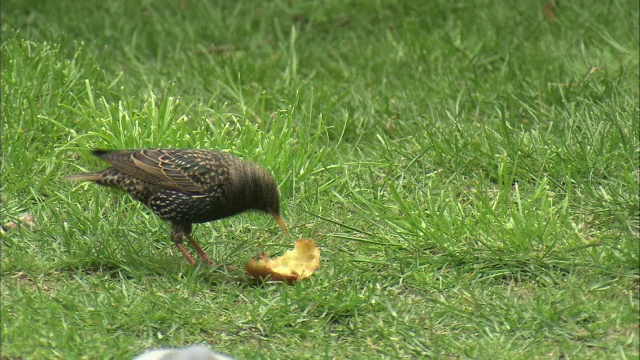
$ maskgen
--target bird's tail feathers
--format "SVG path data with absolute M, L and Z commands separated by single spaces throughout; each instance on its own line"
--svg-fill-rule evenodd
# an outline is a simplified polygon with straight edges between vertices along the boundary
M 106 155 L 114 151 L 112 150 L 98 149 L 94 149 L 90 152 L 95 156 L 102 158 Z
M 63 179 L 65 180 L 70 181 L 93 181 L 95 182 L 103 179 L 101 173 L 79 173 L 81 174 L 76 174 L 67 176 Z

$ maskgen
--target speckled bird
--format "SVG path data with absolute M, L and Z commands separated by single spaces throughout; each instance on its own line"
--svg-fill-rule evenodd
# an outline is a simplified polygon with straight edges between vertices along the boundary
M 252 163 L 241 160 L 228 153 L 213 150 L 193 149 L 143 149 L 141 150 L 94 150 L 92 154 L 113 165 L 103 171 L 91 173 L 85 173 L 68 176 L 67 180 L 91 181 L 100 185 L 122 189 L 134 198 L 147 206 L 156 214 L 170 224 L 172 231 L 171 238 L 183 255 L 192 266 L 196 263 L 183 245 L 185 236 L 205 262 L 213 264 L 209 257 L 192 237 L 192 224 L 209 222 L 238 214 L 250 210 L 257 210 L 270 214 L 286 234 L 286 225 L 280 213 L 279 193 L 275 181 L 268 171 Z

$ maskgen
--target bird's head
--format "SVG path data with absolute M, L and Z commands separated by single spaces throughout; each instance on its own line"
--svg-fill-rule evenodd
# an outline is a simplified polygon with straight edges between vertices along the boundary
M 286 225 L 280 211 L 280 197 L 276 182 L 268 171 L 254 165 L 250 164 L 242 167 L 239 178 L 235 182 L 234 187 L 245 205 L 247 210 L 251 209 L 265 212 L 271 215 L 284 233 L 288 233 Z

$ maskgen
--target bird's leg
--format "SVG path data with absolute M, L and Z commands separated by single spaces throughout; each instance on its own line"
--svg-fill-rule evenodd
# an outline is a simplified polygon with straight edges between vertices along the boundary
M 180 251 L 187 260 L 191 266 L 194 266 L 196 262 L 195 261 L 193 258 L 187 251 L 184 247 L 182 243 L 180 243 L 176 242 L 176 245 Z
M 174 242 L 179 250 L 189 263 L 191 266 L 195 266 L 195 261 L 191 255 L 187 251 L 183 245 L 183 242 L 185 235 L 191 238 L 190 231 L 190 226 L 187 228 L 181 225 L 177 224 L 171 224 L 172 228 L 172 232 L 171 237 Z
M 195 248 L 202 260 L 207 262 L 211 266 L 216 265 L 203 250 L 200 246 L 195 240 L 192 235 L 192 224 L 173 224 L 175 229 L 179 229 L 181 233 L 183 238 L 186 237 L 194 248 Z M 189 257 L 191 258 L 190 262 L 194 260 L 190 255 Z
M 200 256 L 202 260 L 206 261 L 210 266 L 214 266 L 215 264 L 199 245 L 194 239 L 192 235 L 189 233 L 185 235 L 189 240 L 192 245 L 196 250 Z

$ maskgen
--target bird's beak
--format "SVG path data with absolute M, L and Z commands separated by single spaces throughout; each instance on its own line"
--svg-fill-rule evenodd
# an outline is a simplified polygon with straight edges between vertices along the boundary
M 288 234 L 288 231 L 285 222 L 283 218 L 280 214 L 272 214 L 272 215 L 274 219 L 277 223 L 283 232 L 284 234 Z

